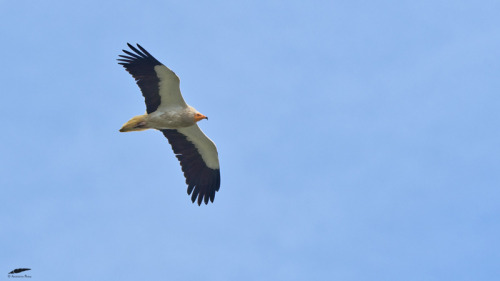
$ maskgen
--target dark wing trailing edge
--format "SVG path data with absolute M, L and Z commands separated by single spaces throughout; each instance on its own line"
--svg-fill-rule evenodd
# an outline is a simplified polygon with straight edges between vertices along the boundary
M 125 50 L 122 51 L 128 55 L 120 55 L 119 64 L 123 66 L 135 79 L 144 97 L 148 114 L 155 111 L 161 103 L 161 98 L 159 92 L 159 83 L 160 81 L 154 68 L 158 65 L 163 65 L 141 46 L 137 44 L 139 50 L 127 42 L 130 49 L 136 53 Z
M 10 274 L 14 274 L 29 270 L 32 270 L 29 268 L 17 268 L 19 269 L 15 269 L 8 273 Z
M 187 139 L 185 135 L 180 133 L 174 129 L 166 129 L 161 131 L 169 141 L 176 156 L 180 162 L 188 187 L 187 192 L 190 196 L 193 203 L 197 200 L 198 205 L 201 205 L 202 201 L 207 205 L 209 200 L 213 203 L 215 195 L 215 192 L 219 190 L 220 186 L 220 169 L 215 169 L 209 168 L 193 143 Z

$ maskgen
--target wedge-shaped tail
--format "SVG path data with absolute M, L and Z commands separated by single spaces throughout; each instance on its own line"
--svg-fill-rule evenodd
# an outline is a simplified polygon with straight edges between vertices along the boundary
M 146 119 L 147 115 L 140 115 L 134 117 L 124 124 L 120 130 L 118 131 L 122 132 L 139 131 L 150 129 L 147 126 L 147 124 Z

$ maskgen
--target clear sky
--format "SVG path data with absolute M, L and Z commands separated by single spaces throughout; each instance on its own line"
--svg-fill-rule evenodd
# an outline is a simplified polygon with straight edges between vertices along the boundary
M 7 273 L 15 268 L 29 267 L 32 280 L 268 280 L 419 281 L 498 280 L 500 253 L 500 1 L 263 1 L 0 1 L 1 80 L 0 191 L 0 280 L 8 280 Z M 119 127 L 131 117 L 145 112 L 143 99 L 133 79 L 115 60 L 128 43 L 138 43 L 179 75 L 185 100 L 210 118 L 199 125 L 218 146 L 223 183 L 212 204 L 200 206 L 190 203 L 181 169 L 165 137 L 159 132 L 118 133 Z

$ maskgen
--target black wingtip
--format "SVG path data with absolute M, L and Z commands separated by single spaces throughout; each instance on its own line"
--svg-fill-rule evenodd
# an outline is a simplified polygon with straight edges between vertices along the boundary
M 215 191 L 213 192 L 214 194 L 199 194 L 199 190 L 195 189 L 195 191 L 191 195 L 191 199 L 192 203 L 196 203 L 200 207 L 202 203 L 205 203 L 205 205 L 208 205 L 209 200 L 213 203 L 215 195 Z
M 130 50 L 121 49 L 123 50 L 121 51 L 126 55 L 119 55 L 119 57 L 123 58 L 125 62 L 131 65 L 134 64 L 141 64 L 145 63 L 155 65 L 161 65 L 161 63 L 155 58 L 144 48 L 139 44 L 137 43 L 137 47 L 136 47 L 129 43 L 127 43 L 127 47 L 128 46 Z

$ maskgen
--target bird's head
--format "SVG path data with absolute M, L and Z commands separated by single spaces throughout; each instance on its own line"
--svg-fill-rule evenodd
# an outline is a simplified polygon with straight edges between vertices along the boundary
M 195 122 L 197 122 L 203 119 L 207 119 L 208 121 L 208 117 L 207 117 L 204 115 L 198 112 L 196 112 L 194 116 Z

